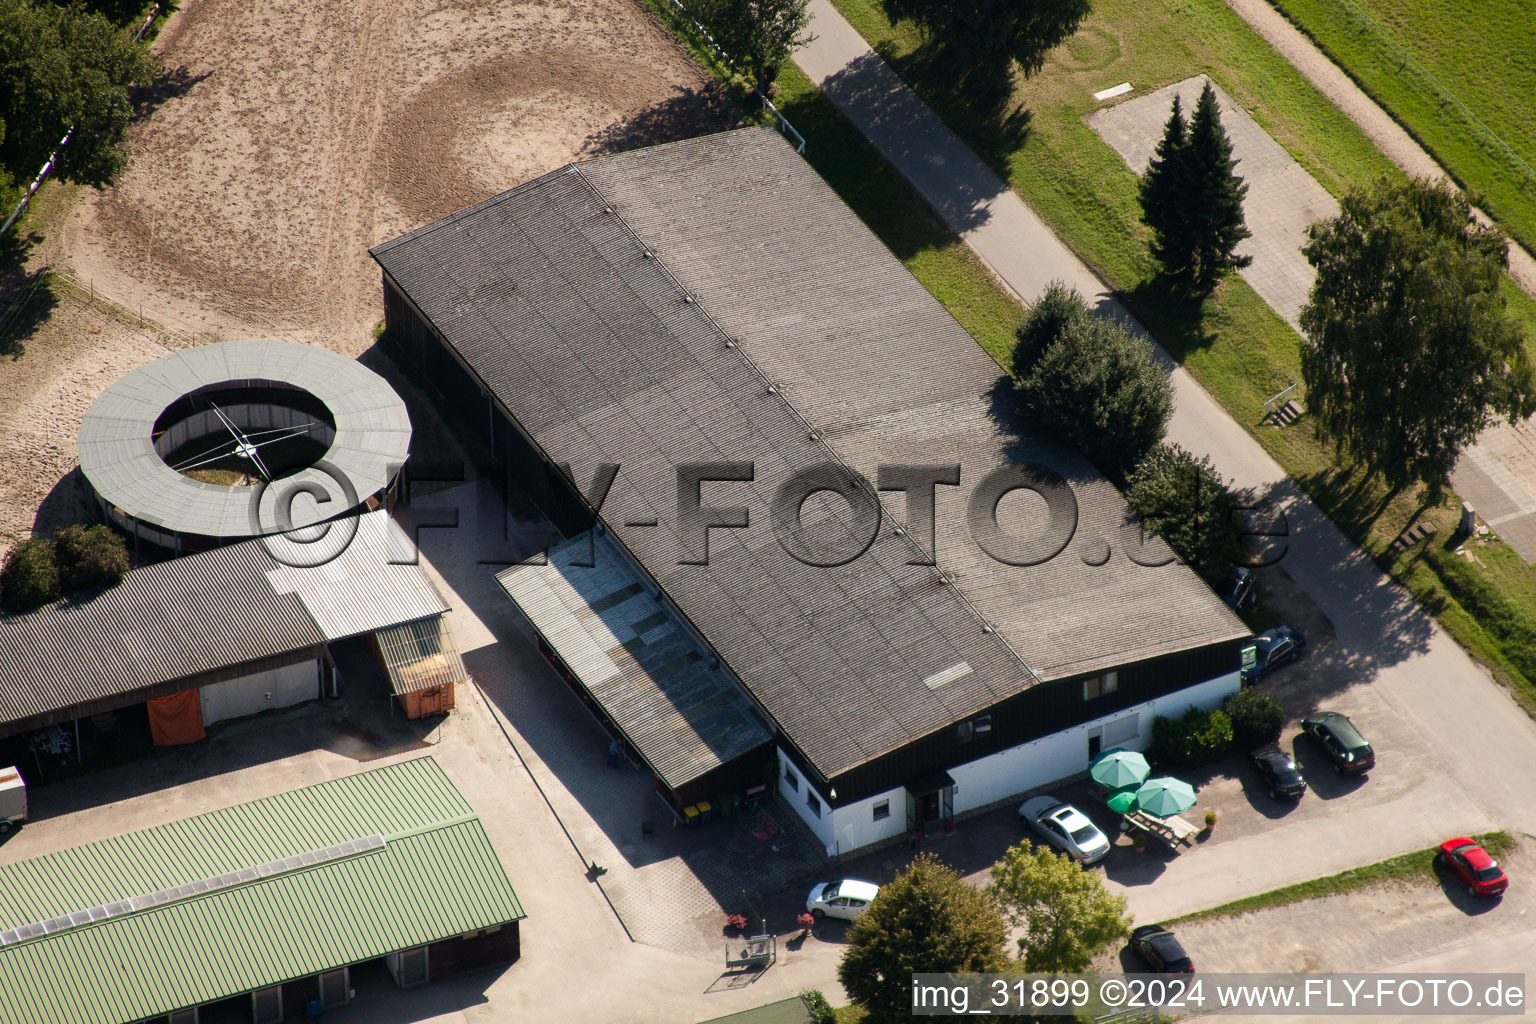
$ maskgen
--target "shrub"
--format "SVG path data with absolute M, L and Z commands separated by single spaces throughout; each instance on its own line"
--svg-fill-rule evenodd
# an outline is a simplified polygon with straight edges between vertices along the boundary
M 1016 332 L 1017 343 L 1014 350 L 1012 366 L 1014 375 L 1021 379 L 1028 375 L 1040 357 L 1065 331 L 1069 325 L 1080 325 L 1092 321 L 1093 314 L 1080 294 L 1060 280 L 1051 281 L 1042 295 L 1029 309 L 1023 323 Z
M 1120 321 L 1091 315 L 1084 319 L 1070 318 L 1055 340 L 1051 341 L 1018 385 L 1023 410 L 1030 418 L 1071 444 L 1107 475 L 1119 480 L 1161 440 L 1173 406 L 1168 372 L 1157 362 L 1150 342 L 1132 335 Z
M 1279 700 L 1269 693 L 1250 687 L 1241 690 L 1226 700 L 1222 709 L 1230 720 L 1235 741 L 1245 750 L 1278 741 L 1285 722 L 1286 714 Z
M 1178 445 L 1163 443 L 1154 446 L 1130 473 L 1125 494 L 1126 502 L 1148 531 L 1162 538 L 1178 557 L 1208 580 L 1215 580 L 1232 562 L 1237 550 L 1232 514 L 1237 501 L 1207 455 L 1198 458 Z
M 1226 753 L 1233 741 L 1233 725 L 1227 715 L 1220 711 L 1207 711 L 1191 706 L 1181 718 L 1175 720 L 1158 715 L 1153 721 L 1153 737 L 1150 751 L 1154 760 L 1165 764 L 1187 767 L 1196 766 L 1212 761 Z
M 800 995 L 810 1012 L 815 1024 L 836 1024 L 836 1012 L 820 990 L 811 989 L 801 991 Z
M 61 595 L 61 585 L 54 545 L 50 539 L 34 537 L 20 543 L 9 552 L 0 571 L 0 605 L 7 613 L 16 614 L 29 611 L 58 600 Z
M 102 525 L 88 526 L 72 525 L 59 533 L 55 539 L 58 565 L 62 588 L 69 592 L 113 586 L 120 582 L 129 567 L 129 557 L 123 539 L 109 527 Z

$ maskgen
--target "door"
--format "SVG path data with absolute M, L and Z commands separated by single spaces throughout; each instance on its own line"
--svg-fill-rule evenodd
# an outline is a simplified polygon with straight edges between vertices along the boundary
M 401 988 L 409 988 L 429 981 L 428 948 L 424 946 L 402 951 L 399 955 L 399 968 L 398 983 Z
M 281 986 L 272 986 L 267 988 L 256 990 L 251 993 L 253 1024 L 280 1024 L 283 1018 Z
M 322 1010 L 346 1004 L 350 998 L 349 971 L 346 967 L 321 973 L 318 977 L 319 983 L 319 998 Z

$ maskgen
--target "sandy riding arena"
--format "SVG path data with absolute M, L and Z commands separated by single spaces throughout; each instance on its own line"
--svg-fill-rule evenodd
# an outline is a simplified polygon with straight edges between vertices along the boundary
M 170 76 L 131 135 L 132 158 L 114 189 L 85 196 L 53 239 L 52 259 L 119 305 L 193 338 L 272 336 L 318 343 L 355 356 L 381 317 L 377 271 L 367 247 L 596 150 L 633 145 L 636 133 L 694 134 L 722 126 L 699 67 L 635 0 L 450 0 L 434 3 L 405 0 L 188 0 L 162 31 L 155 48 Z
M 0 553 L 34 530 L 50 531 L 77 518 L 74 438 L 84 411 L 113 379 L 177 346 L 240 337 L 274 337 L 320 344 L 352 356 L 364 352 L 382 315 L 379 276 L 367 248 L 580 157 L 725 128 L 732 114 L 682 47 L 634 0 L 265 0 L 185 0 L 154 44 L 166 74 L 130 135 L 131 158 L 115 186 L 107 191 L 52 192 L 52 213 L 29 262 L 66 271 L 78 284 L 0 360 Z

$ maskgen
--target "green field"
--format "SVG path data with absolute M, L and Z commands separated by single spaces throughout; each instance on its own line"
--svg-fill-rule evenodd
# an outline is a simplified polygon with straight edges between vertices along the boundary
M 1400 123 L 1468 190 L 1478 193 L 1483 207 L 1528 249 L 1536 249 L 1536 71 L 1536 1 L 1502 0 L 1470 6 L 1454 0 L 1269 0 L 1283 14 L 1306 33 Z

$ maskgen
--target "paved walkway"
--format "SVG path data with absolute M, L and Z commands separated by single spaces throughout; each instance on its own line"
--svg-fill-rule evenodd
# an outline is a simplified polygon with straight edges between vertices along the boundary
M 1238 272 L 1257 294 L 1298 331 L 1299 315 L 1309 296 L 1316 272 L 1302 252 L 1309 224 L 1338 215 L 1338 202 L 1242 108 L 1217 86 L 1216 92 L 1221 119 L 1239 163 L 1236 171 L 1248 185 L 1243 214 L 1252 235 L 1238 246 L 1238 253 L 1252 257 L 1252 264 Z M 1209 77 L 1200 75 L 1134 99 L 1098 110 L 1086 121 L 1139 175 L 1144 173 L 1163 132 L 1175 94 L 1189 117 Z
M 1536 449 L 1536 419 L 1515 424 L 1498 423 L 1484 431 L 1477 443 L 1466 451 L 1451 477 L 1455 489 L 1526 562 L 1536 562 L 1536 465 L 1524 455 Z M 1430 155 L 1337 66 L 1265 0 L 1228 0 L 1228 5 L 1320 91 L 1332 100 L 1386 156 L 1409 174 L 1439 179 L 1449 177 Z M 1510 274 L 1524 291 L 1536 298 L 1536 257 L 1512 241 L 1509 252 Z M 1479 209 L 1475 215 L 1486 224 L 1491 220 Z
M 1218 469 L 1238 486 L 1272 498 L 1286 511 L 1291 540 L 1283 568 L 1334 623 L 1340 656 L 1349 659 L 1359 683 L 1372 683 L 1379 698 L 1401 715 L 1417 735 L 1417 747 L 1430 753 L 1466 814 L 1526 831 L 1536 831 L 1536 791 L 1521 782 L 1536 746 L 1536 727 L 1442 630 L 1348 541 L 1286 476 L 1282 468 L 1180 367 L 1171 370 L 1176 403 L 1169 438 L 1213 459 Z M 1134 322 L 1098 279 L 897 78 L 825 0 L 810 4 L 815 41 L 797 53 L 796 62 L 938 210 L 1000 278 L 1028 302 L 1040 294 L 1052 279 L 1064 279 L 1106 312 Z M 1439 841 L 1442 822 L 1404 813 L 1373 818 L 1368 849 L 1351 840 L 1317 844 L 1308 829 L 1264 844 L 1263 861 L 1250 866 L 1247 887 L 1256 892 L 1294 879 L 1291 866 L 1299 857 L 1313 873 L 1335 871 Z M 1161 879 L 1151 909 L 1210 905 L 1206 872 Z M 1385 752 L 1377 773 L 1391 770 Z M 1139 911 L 1143 896 L 1132 895 L 1132 908 Z

